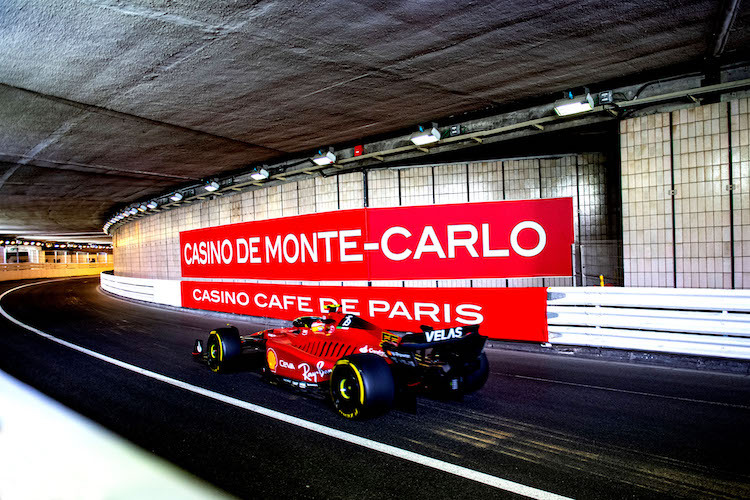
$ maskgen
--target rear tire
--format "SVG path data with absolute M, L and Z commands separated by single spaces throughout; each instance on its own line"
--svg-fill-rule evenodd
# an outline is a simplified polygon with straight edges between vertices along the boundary
M 392 407 L 395 396 L 395 385 L 393 375 L 389 365 L 382 357 L 372 354 L 354 354 L 341 359 L 334 365 L 330 379 L 330 395 L 335 408 L 344 418 L 357 419 L 372 416 L 383 413 Z
M 210 333 L 206 347 L 206 358 L 209 368 L 213 371 L 218 373 L 230 371 L 235 364 L 241 352 L 241 340 L 237 328 L 233 327 L 216 329 Z
M 478 358 L 479 365 L 471 372 L 464 376 L 464 392 L 469 393 L 474 392 L 482 388 L 488 379 L 489 373 L 489 363 L 486 355 L 483 351 Z

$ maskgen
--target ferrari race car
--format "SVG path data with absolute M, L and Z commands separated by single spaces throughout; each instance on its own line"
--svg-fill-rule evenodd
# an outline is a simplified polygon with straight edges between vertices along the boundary
M 433 329 L 422 325 L 420 333 L 404 333 L 387 331 L 355 315 L 341 313 L 339 305 L 329 306 L 324 317 L 301 317 L 294 320 L 291 327 L 264 330 L 248 335 L 240 335 L 237 328 L 231 326 L 211 331 L 205 344 L 200 339 L 196 340 L 192 356 L 198 361 L 205 362 L 213 372 L 224 372 L 237 368 L 243 354 L 264 353 L 261 372 L 273 382 L 329 395 L 336 410 L 344 417 L 354 419 L 383 413 L 392 407 L 396 399 L 420 391 L 431 393 L 462 395 L 480 389 L 488 379 L 489 365 L 483 349 L 487 337 L 478 334 L 479 325 L 465 325 L 442 329 Z

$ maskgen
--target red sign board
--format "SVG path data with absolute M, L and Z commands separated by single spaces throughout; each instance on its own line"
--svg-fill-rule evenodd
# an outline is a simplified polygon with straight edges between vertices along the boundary
M 244 283 L 182 281 L 182 306 L 192 308 L 290 320 L 300 316 L 324 315 L 326 304 L 341 304 L 343 313 L 356 314 L 384 328 L 399 331 L 418 331 L 421 324 L 437 327 L 443 327 L 467 324 L 481 324 L 480 333 L 494 339 L 518 340 L 540 342 L 547 342 L 546 288 L 397 288 L 375 287 L 329 287 Z
M 573 218 L 571 198 L 455 204 L 346 210 L 235 224 L 180 232 L 182 277 L 213 278 L 326 281 L 333 280 L 447 279 L 502 278 L 545 276 L 570 276 L 572 268 Z

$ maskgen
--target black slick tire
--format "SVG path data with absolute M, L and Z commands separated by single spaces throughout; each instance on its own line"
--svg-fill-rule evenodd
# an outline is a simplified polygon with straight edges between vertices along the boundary
M 234 327 L 216 329 L 210 333 L 206 346 L 206 360 L 209 367 L 212 371 L 219 373 L 230 371 L 235 364 L 241 352 L 241 341 L 238 330 Z
M 395 385 L 393 375 L 389 365 L 382 357 L 372 354 L 354 354 L 343 358 L 336 362 L 333 368 L 330 380 L 330 394 L 334 407 L 344 418 L 357 419 L 369 417 L 384 413 L 393 406 L 395 395 Z
M 489 373 L 489 363 L 486 355 L 483 351 L 477 359 L 478 365 L 470 372 L 465 375 L 463 381 L 463 385 L 464 393 L 469 393 L 474 392 L 482 388 L 488 379 Z

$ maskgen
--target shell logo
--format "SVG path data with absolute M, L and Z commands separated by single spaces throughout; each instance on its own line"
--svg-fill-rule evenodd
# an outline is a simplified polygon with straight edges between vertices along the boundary
M 275 373 L 277 368 L 278 358 L 276 353 L 273 348 L 269 348 L 266 354 L 268 366 L 271 371 Z

